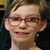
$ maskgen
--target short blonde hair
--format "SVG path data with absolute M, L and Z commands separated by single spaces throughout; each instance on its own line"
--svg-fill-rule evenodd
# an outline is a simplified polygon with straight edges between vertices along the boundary
M 28 5 L 33 4 L 31 5 L 36 5 L 40 6 L 40 7 L 39 11 L 42 18 L 45 19 L 45 16 L 44 18 L 47 8 L 47 4 L 46 0 L 16 0 L 14 1 L 13 1 L 11 5 L 7 7 L 6 16 L 8 17 L 13 7 L 16 5 L 15 9 L 14 10 L 14 11 L 18 8 L 23 5 Z

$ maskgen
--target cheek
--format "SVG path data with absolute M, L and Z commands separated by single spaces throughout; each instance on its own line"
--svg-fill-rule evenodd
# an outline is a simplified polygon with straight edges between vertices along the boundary
M 35 25 L 32 27 L 27 28 L 30 30 L 28 31 L 34 32 L 38 32 L 39 28 L 40 28 L 39 25 Z
M 39 31 L 42 27 L 42 23 L 39 23 L 37 26 L 37 27 Z
M 14 27 L 10 25 L 10 30 L 8 30 L 12 32 L 18 27 Z

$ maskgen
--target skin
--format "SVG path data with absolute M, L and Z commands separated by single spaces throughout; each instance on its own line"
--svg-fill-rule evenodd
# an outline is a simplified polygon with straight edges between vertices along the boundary
M 24 50 L 22 49 L 27 50 L 42 50 L 40 49 L 36 46 L 36 45 L 34 41 L 35 40 L 35 36 L 37 32 L 42 31 L 44 30 L 47 24 L 47 22 L 45 21 L 41 21 L 37 23 L 33 23 L 35 24 L 32 26 L 28 26 L 26 25 L 24 20 L 19 24 L 21 25 L 15 26 L 11 26 L 11 25 L 6 18 L 5 23 L 5 27 L 10 33 L 12 41 L 11 40 L 12 45 L 10 50 Z M 23 5 L 25 6 L 20 6 L 19 8 L 14 11 L 15 6 L 14 8 L 13 8 L 10 14 L 11 17 L 15 16 L 15 17 L 19 16 L 23 19 L 24 19 L 28 16 L 31 15 L 39 15 L 34 17 L 42 18 L 40 16 L 39 10 L 39 6 L 37 5 Z M 17 31 L 21 33 L 22 32 L 29 32 L 29 34 L 27 35 L 23 34 L 25 33 L 19 34 L 14 33 L 17 32 Z M 25 28 L 25 29 L 22 28 L 26 27 Z

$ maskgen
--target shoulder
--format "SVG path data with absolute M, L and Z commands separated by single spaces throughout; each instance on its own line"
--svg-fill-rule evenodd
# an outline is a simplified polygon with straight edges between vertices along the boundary
M 37 47 L 36 46 L 35 50 L 43 50 L 41 49 Z
M 34 48 L 30 48 L 30 50 L 43 50 L 37 47 L 32 47 Z

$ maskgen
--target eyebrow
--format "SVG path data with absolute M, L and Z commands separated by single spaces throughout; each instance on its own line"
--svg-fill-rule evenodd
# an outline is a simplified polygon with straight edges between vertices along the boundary
M 31 14 L 27 16 L 32 16 L 30 17 L 34 16 L 35 17 L 36 16 L 41 18 L 40 15 L 35 14 Z
M 30 16 L 32 17 L 32 16 L 36 17 L 36 16 L 41 18 L 40 15 L 34 14 L 28 14 L 26 17 L 26 18 Z M 18 14 L 14 14 L 11 16 L 17 16 L 15 17 L 19 16 L 20 17 L 22 15 Z
M 14 15 L 9 15 L 12 16 L 21 16 L 17 14 L 12 14 Z
M 40 16 L 41 15 L 34 14 L 30 14 L 26 16 L 32 16 L 32 15 L 36 16 Z M 20 16 L 20 14 L 12 14 L 15 15 Z

